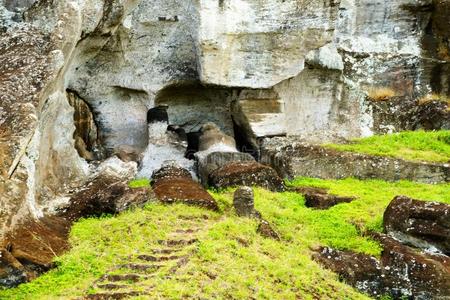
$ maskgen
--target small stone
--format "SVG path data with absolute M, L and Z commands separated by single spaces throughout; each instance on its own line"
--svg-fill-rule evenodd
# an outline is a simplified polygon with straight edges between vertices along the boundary
M 239 188 L 235 191 L 234 195 L 233 204 L 237 214 L 239 216 L 251 217 L 255 215 L 254 202 L 254 196 L 253 191 L 250 187 L 244 186 Z
M 257 233 L 258 233 L 264 237 L 266 238 L 270 238 L 276 240 L 280 240 L 280 236 L 279 235 L 272 227 L 268 221 L 262 220 L 261 221 L 259 225 L 258 224 Z

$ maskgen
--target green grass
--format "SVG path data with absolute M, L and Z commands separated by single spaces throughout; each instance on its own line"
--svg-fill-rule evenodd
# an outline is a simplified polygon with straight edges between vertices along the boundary
M 137 188 L 150 187 L 150 180 L 147 178 L 139 178 L 137 179 L 131 180 L 128 184 L 129 187 L 132 188 Z
M 347 144 L 330 144 L 324 146 L 341 151 L 346 151 L 362 153 L 379 156 L 386 156 L 404 159 L 414 161 L 445 162 L 450 162 L 450 130 L 441 130 L 443 131 L 427 132 L 422 131 L 406 132 L 375 136 L 367 138 L 356 139 Z
M 338 276 L 324 269 L 311 260 L 311 249 L 321 245 L 379 255 L 381 248 L 376 242 L 360 235 L 358 228 L 382 231 L 382 217 L 384 210 L 395 195 L 405 195 L 420 199 L 450 203 L 449 184 L 431 185 L 406 182 L 389 183 L 377 180 L 363 181 L 354 179 L 336 180 L 324 180 L 305 178 L 299 178 L 287 183 L 292 186 L 304 185 L 329 188 L 332 193 L 359 197 L 353 202 L 338 205 L 328 210 L 313 210 L 305 207 L 303 196 L 292 192 L 274 193 L 255 187 L 255 206 L 282 236 L 282 241 L 267 240 L 256 233 L 257 221 L 237 217 L 232 208 L 232 190 L 210 192 L 218 202 L 222 212 L 218 213 L 179 204 L 167 206 L 156 203 L 149 204 L 145 208 L 132 210 L 117 216 L 81 220 L 74 225 L 71 235 L 72 250 L 57 259 L 58 267 L 32 282 L 11 290 L 0 291 L 0 299 L 64 299 L 80 297 L 87 292 L 91 283 L 114 265 L 129 259 L 130 255 L 144 252 L 157 245 L 157 240 L 164 239 L 179 225 L 183 216 L 205 216 L 209 219 L 200 219 L 197 225 L 206 228 L 188 264 L 180 269 L 175 276 L 168 278 L 156 277 L 149 296 L 137 299 L 170 299 L 191 298 L 214 299 L 247 299 L 253 297 L 259 299 L 365 299 L 368 298 L 338 280 Z

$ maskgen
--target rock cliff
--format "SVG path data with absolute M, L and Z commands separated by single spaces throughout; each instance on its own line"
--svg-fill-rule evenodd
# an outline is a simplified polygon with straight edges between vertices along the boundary
M 147 110 L 159 105 L 168 105 L 169 125 L 178 126 L 189 138 L 208 122 L 213 122 L 225 133 L 236 138 L 238 149 L 257 150 L 259 136 L 294 135 L 311 140 L 333 140 L 398 130 L 448 126 L 449 122 L 433 122 L 424 117 L 416 121 L 420 99 L 435 94 L 428 105 L 450 95 L 449 2 L 440 0 L 373 1 L 369 0 L 249 0 L 185 0 L 1 0 L 0 5 L 0 235 L 26 217 L 39 217 L 56 205 L 67 201 L 69 195 L 101 172 L 99 160 L 112 155 L 125 146 L 139 154 L 144 152 L 149 142 Z M 376 101 L 380 90 L 388 91 L 386 97 L 395 101 Z M 448 110 L 439 109 L 439 119 L 448 120 Z M 403 114 L 407 120 L 401 123 L 396 114 Z

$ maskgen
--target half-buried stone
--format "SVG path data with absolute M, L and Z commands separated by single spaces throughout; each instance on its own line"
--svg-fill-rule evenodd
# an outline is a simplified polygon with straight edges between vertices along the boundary
M 436 202 L 430 202 L 415 200 L 405 196 L 397 196 L 391 201 L 384 214 L 384 229 L 390 235 L 403 242 L 429 251 L 432 250 L 441 252 L 450 255 L 450 205 Z
M 269 222 L 263 219 L 260 212 L 254 208 L 254 194 L 252 188 L 246 186 L 242 186 L 237 189 L 234 193 L 233 201 L 233 205 L 235 209 L 238 216 L 258 219 L 260 222 L 257 229 L 257 232 L 264 237 L 273 239 L 280 240 L 280 236 L 272 227 Z
M 328 193 L 325 189 L 309 187 L 298 187 L 293 190 L 301 194 L 305 197 L 305 206 L 310 208 L 321 209 L 327 209 L 341 203 L 349 203 L 356 199 L 356 197 L 350 197 L 340 196 Z
M 450 258 L 444 255 L 436 255 L 419 251 L 413 248 L 404 245 L 388 236 L 379 234 L 375 236 L 384 248 L 380 260 L 370 255 L 348 251 L 341 251 L 328 248 L 319 248 L 312 258 L 327 268 L 338 274 L 346 283 L 371 296 L 377 298 L 387 295 L 395 299 L 447 299 L 450 295 Z
M 278 175 L 275 170 L 268 166 L 255 162 L 230 162 L 212 172 L 209 176 L 209 185 L 219 189 L 223 188 L 243 185 L 250 186 L 259 186 L 272 191 L 285 191 L 285 186 L 283 180 Z
M 216 202 L 208 192 L 198 183 L 193 180 L 189 171 L 174 165 L 166 165 L 154 173 L 152 177 L 153 181 L 152 186 L 157 199 L 164 203 L 172 203 L 179 202 L 202 207 L 217 211 L 218 210 L 218 206 Z
M 203 125 L 200 132 L 199 143 L 198 147 L 199 151 L 194 155 L 198 163 L 198 172 L 200 180 L 204 185 L 208 184 L 208 177 L 213 171 L 231 162 L 250 161 L 255 161 L 253 157 L 250 154 L 238 152 L 234 138 L 225 134 L 220 128 L 213 123 L 210 122 Z
M 237 152 L 235 139 L 223 133 L 214 123 L 207 123 L 202 127 L 201 134 L 199 141 L 199 152 L 196 153 L 196 158 L 198 162 L 198 172 L 203 184 L 218 188 L 246 185 L 247 186 L 260 186 L 268 189 L 277 191 L 284 190 L 284 185 L 283 181 L 272 168 L 256 162 L 250 154 Z
M 247 186 L 242 186 L 237 189 L 234 194 L 233 201 L 233 205 L 235 209 L 238 216 L 243 217 L 251 217 L 260 218 L 261 214 L 254 208 L 254 194 L 252 188 Z

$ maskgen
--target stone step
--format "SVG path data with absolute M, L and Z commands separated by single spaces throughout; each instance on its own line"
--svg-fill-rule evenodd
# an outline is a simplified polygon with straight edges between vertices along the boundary
M 175 253 L 177 253 L 183 250 L 183 248 L 168 248 L 163 249 L 153 249 L 151 250 L 153 254 L 159 254 L 163 255 L 164 254 L 169 255 Z
M 194 239 L 184 240 L 159 240 L 158 243 L 165 246 L 170 247 L 185 246 L 193 244 L 199 241 L 195 237 Z
M 110 283 L 106 283 L 104 284 L 97 284 L 96 287 L 97 288 L 105 290 L 112 290 L 125 289 L 131 287 L 128 285 L 120 284 Z
M 137 274 L 106 274 L 100 278 L 99 282 L 106 282 L 104 281 L 115 282 L 125 281 L 132 282 L 136 282 L 147 279 L 148 277 Z
M 130 291 L 132 292 L 126 292 L 100 293 L 92 294 L 84 296 L 84 299 L 95 300 L 111 300 L 124 299 L 126 298 L 140 296 L 144 293 L 135 291 Z
M 176 260 L 182 258 L 179 256 L 174 255 L 172 256 L 158 256 L 160 257 L 149 255 L 140 255 L 136 257 L 140 260 L 142 260 L 152 262 L 156 262 L 171 261 Z
M 151 271 L 155 272 L 162 267 L 160 266 L 162 265 L 152 265 L 144 264 L 132 263 L 129 263 L 125 264 L 119 265 L 114 269 L 127 269 L 135 271 L 147 272 Z
M 198 232 L 202 229 L 200 228 L 190 228 L 186 229 L 178 229 L 173 233 L 176 234 L 193 234 Z

